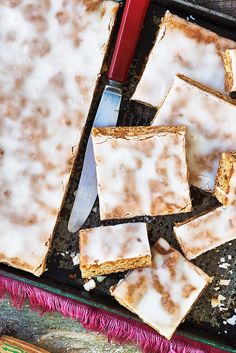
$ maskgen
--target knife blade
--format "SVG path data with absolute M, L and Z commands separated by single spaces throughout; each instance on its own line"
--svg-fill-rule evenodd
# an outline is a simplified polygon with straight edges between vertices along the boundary
M 105 88 L 94 120 L 93 127 L 100 127 L 115 126 L 117 122 L 122 95 L 122 84 L 126 81 L 133 56 L 150 0 L 126 0 L 121 22 L 108 74 L 109 83 Z M 90 135 L 86 148 L 82 172 L 68 224 L 68 230 L 73 233 L 81 228 L 89 215 L 97 197 L 97 189 L 96 166 L 94 156 L 92 140 Z
M 70 217 L 68 224 L 68 230 L 73 233 L 77 231 L 82 226 L 86 220 L 96 200 L 97 194 L 97 187 L 96 166 L 94 156 L 92 140 L 91 136 L 89 136 L 85 154 L 83 167 L 78 188 L 76 194 Z M 99 127 L 116 125 L 122 94 L 121 88 L 113 86 L 111 81 L 111 85 L 107 85 L 104 90 L 96 115 L 93 126 Z

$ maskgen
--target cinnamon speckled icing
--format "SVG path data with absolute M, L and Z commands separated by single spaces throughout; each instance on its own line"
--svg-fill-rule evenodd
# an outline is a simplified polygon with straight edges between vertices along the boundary
M 148 103 L 154 106 L 159 106 L 162 102 L 168 92 L 169 88 L 173 81 L 176 74 L 181 73 L 200 82 L 223 92 L 224 90 L 224 67 L 221 52 L 226 49 L 231 48 L 236 48 L 236 43 L 228 39 L 221 37 L 214 33 L 168 12 L 164 15 L 155 44 L 151 52 L 142 76 L 134 94 L 132 99 Z
M 117 286 L 111 288 L 111 293 L 116 299 L 121 304 L 139 316 L 145 322 L 167 338 L 170 339 L 179 325 L 203 290 L 211 280 L 202 270 L 185 259 L 179 252 L 174 249 L 161 237 L 154 246 L 152 250 L 152 255 L 153 263 L 152 268 L 148 268 L 136 269 L 129 272 L 125 279 L 120 281 Z
M 236 206 L 230 205 L 225 207 L 220 207 L 208 213 L 189 221 L 188 223 L 176 225 L 174 228 L 174 231 L 178 241 L 185 255 L 188 259 L 192 259 L 200 255 L 205 252 L 223 244 L 236 238 Z
M 110 1 L 104 2 L 81 0 L 40 0 L 8 0 L 1 2 L 0 11 L 1 32 L 0 37 L 0 205 L 0 261 L 40 275 L 44 268 L 43 262 L 48 250 L 49 242 L 61 203 L 73 156 L 72 147 L 78 144 L 90 105 L 96 81 L 102 65 L 105 45 L 109 37 L 109 25 L 115 14 L 118 5 Z
M 188 178 L 185 149 L 185 127 L 129 127 L 120 127 L 118 128 L 109 128 L 93 129 L 93 142 L 97 168 L 98 190 L 101 219 L 126 218 L 144 215 L 163 215 L 191 211 L 192 207 L 189 191 Z
M 236 163 L 233 164 L 232 174 L 231 174 L 227 190 L 226 195 L 223 196 L 226 196 L 226 204 L 228 205 L 232 205 L 236 206 Z M 220 192 L 219 188 L 218 191 Z
M 232 150 L 236 150 L 236 126 L 235 122 L 236 112 L 236 101 L 235 103 L 214 91 L 210 90 L 183 76 L 177 75 L 165 100 L 154 118 L 153 125 L 185 125 L 187 128 L 187 157 L 190 174 L 190 183 L 195 186 L 203 189 L 207 191 L 213 190 L 216 175 L 219 162 L 222 152 Z
M 116 261 L 122 259 L 130 259 L 145 256 L 151 256 L 146 226 L 146 223 L 127 223 L 123 224 L 86 229 L 80 231 L 80 262 L 81 266 L 86 265 L 101 264 L 103 263 Z

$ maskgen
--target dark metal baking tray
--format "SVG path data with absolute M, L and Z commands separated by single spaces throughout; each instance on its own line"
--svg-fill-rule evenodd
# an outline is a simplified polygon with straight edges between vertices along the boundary
M 138 320 L 139 319 L 120 306 L 110 297 L 109 290 L 110 286 L 115 284 L 125 274 L 111 274 L 102 283 L 98 283 L 95 289 L 87 294 L 83 288 L 83 283 L 78 266 L 74 266 L 72 259 L 75 254 L 79 252 L 78 235 L 69 233 L 67 229 L 67 225 L 74 198 L 74 194 L 79 180 L 86 142 L 102 91 L 106 82 L 106 72 L 104 72 L 98 81 L 87 122 L 75 161 L 69 184 L 69 188 L 60 211 L 51 250 L 48 259 L 48 271 L 40 278 L 36 278 L 29 274 L 4 265 L 0 265 L 0 273 L 13 277 L 57 293 L 59 292 L 68 297 L 72 297 L 89 304 L 98 307 Z M 226 244 L 201 256 L 194 262 L 209 274 L 215 277 L 213 282 L 193 309 L 180 328 L 182 334 L 213 344 L 219 347 L 224 344 L 230 352 L 236 352 L 236 327 L 225 323 L 228 318 L 233 316 L 236 305 L 236 241 Z M 129 100 L 135 88 L 155 39 L 160 19 L 167 9 L 183 18 L 187 18 L 226 37 L 236 40 L 236 19 L 182 0 L 152 0 L 144 25 L 130 72 L 128 81 L 124 89 L 124 97 L 122 104 L 118 125 L 148 125 L 154 116 L 155 109 Z M 184 219 L 190 215 L 184 215 L 160 217 L 145 217 L 132 219 L 132 221 L 142 220 L 147 222 L 150 242 L 152 244 L 162 235 L 174 246 L 179 248 L 171 232 L 175 221 Z M 211 307 L 210 299 L 220 294 L 215 289 L 217 281 L 226 277 L 227 271 L 219 267 L 220 259 L 230 254 L 232 256 L 230 282 L 229 286 L 222 287 L 220 293 L 225 297 L 224 306 L 228 310 Z M 217 201 L 209 194 L 195 188 L 191 188 L 191 193 L 194 209 L 193 214 L 197 214 L 216 205 Z M 98 199 L 84 227 L 100 226 Z M 121 5 L 116 24 L 111 37 L 108 55 L 105 59 L 105 67 L 108 67 L 123 7 Z M 101 224 L 116 224 L 120 221 L 106 221 Z

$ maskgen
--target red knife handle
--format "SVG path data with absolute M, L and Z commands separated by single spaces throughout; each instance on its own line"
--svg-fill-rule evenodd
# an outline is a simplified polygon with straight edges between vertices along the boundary
M 119 31 L 114 50 L 110 66 L 108 73 L 108 78 L 111 80 L 117 81 L 122 83 L 126 81 L 133 56 L 140 33 L 149 4 L 150 0 L 126 0 L 125 6 L 120 26 Z

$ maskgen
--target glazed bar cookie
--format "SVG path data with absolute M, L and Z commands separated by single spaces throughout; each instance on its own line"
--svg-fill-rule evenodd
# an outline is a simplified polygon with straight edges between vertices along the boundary
M 159 106 L 167 94 L 176 74 L 180 73 L 220 91 L 224 92 L 224 67 L 221 52 L 228 48 L 236 48 L 236 43 L 204 28 L 183 19 L 167 11 L 162 20 L 159 28 L 159 32 L 154 46 L 149 56 L 146 66 L 132 98 L 132 99 L 144 102 L 155 106 Z
M 106 274 L 124 271 L 138 267 L 151 266 L 151 256 L 146 226 L 146 223 L 128 223 L 119 225 L 107 226 L 82 230 L 79 232 L 80 246 L 80 267 L 83 278 L 88 278 Z
M 217 208 L 207 213 L 178 224 L 174 228 L 174 233 L 178 241 L 185 256 L 190 260 L 208 251 L 236 238 L 236 206 L 228 205 L 230 206 Z
M 236 206 L 236 152 L 226 152 L 222 154 L 222 156 L 219 165 L 218 172 L 216 177 L 215 186 L 213 191 L 213 195 L 224 205 L 232 205 Z
M 232 49 L 230 50 L 228 49 L 223 52 L 223 56 L 225 72 L 225 90 L 231 93 L 236 93 L 236 49 Z
M 152 127 L 127 127 L 105 128 L 94 128 L 92 134 L 97 170 L 98 190 L 101 219 L 105 219 L 128 218 L 137 216 L 148 215 L 154 216 L 172 214 L 191 211 L 192 207 L 189 191 L 188 176 L 185 148 L 185 136 L 186 132 L 185 127 Z
M 178 326 L 185 317 L 206 286 L 211 282 L 211 278 L 199 268 L 188 261 L 177 251 L 171 247 L 163 238 L 160 238 L 153 247 L 152 252 L 152 259 L 153 263 L 152 268 L 145 268 L 133 270 L 128 273 L 124 280 L 122 280 L 115 286 L 110 289 L 111 293 L 120 304 L 139 316 L 142 320 L 168 339 L 170 339 Z
M 84 0 L 70 1 L 35 0 L 33 1 L 1 1 L 0 10 L 2 20 L 1 24 L 0 47 L 5 49 L 0 50 L 0 114 L 1 118 L 0 139 L 0 261 L 23 270 L 39 275 L 46 269 L 46 257 L 73 162 L 72 148 L 79 144 L 83 128 L 85 124 L 99 73 L 102 67 L 105 46 L 108 41 L 118 5 L 111 1 L 88 1 Z
M 179 74 L 176 77 L 165 100 L 154 118 L 153 125 L 185 125 L 187 128 L 187 158 L 190 175 L 190 183 L 195 186 L 207 191 L 213 190 L 219 162 L 222 152 L 229 150 L 236 150 L 236 126 L 235 122 L 236 110 L 236 102 L 224 95 L 191 79 Z

